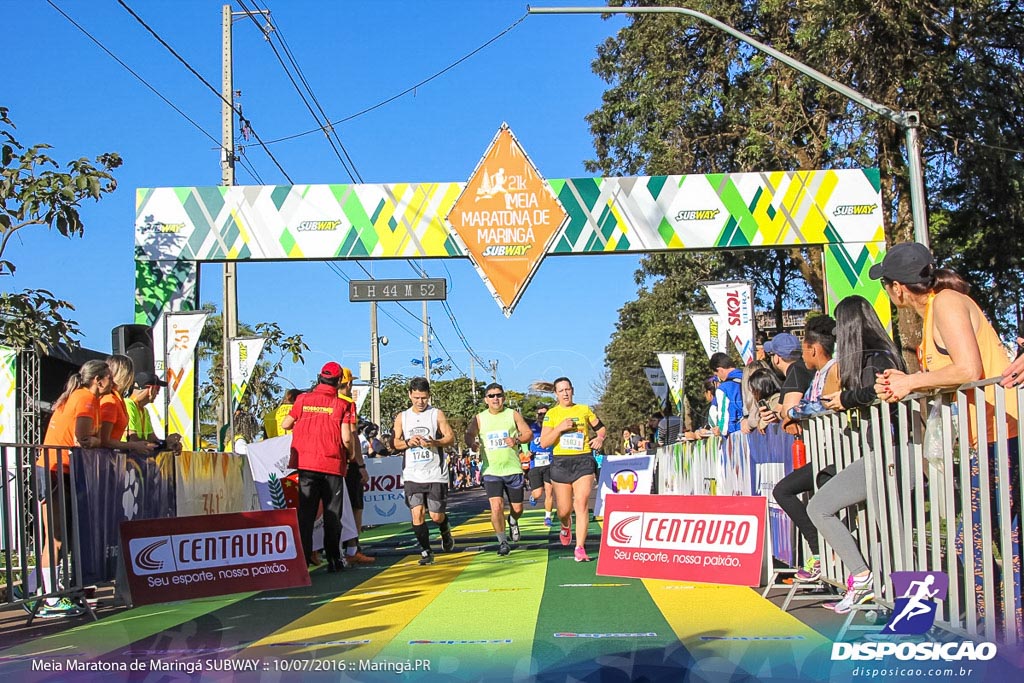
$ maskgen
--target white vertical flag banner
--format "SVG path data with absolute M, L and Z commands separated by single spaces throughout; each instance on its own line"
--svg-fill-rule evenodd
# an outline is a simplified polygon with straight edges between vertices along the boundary
M 668 389 L 676 408 L 676 415 L 681 415 L 682 411 L 685 379 L 685 353 L 658 353 L 657 356 L 667 382 Z
M 661 367 L 644 367 L 643 369 L 652 390 L 658 400 L 659 406 L 664 406 L 666 398 L 669 392 L 668 383 L 664 372 Z
M 17 443 L 16 431 L 17 425 L 16 415 L 17 405 L 17 351 L 4 347 L 0 347 L 0 442 Z
M 728 333 L 745 363 L 751 363 L 754 358 L 754 315 L 751 283 L 745 281 L 709 283 L 704 286 L 718 314 L 725 322 Z
M 371 387 L 368 385 L 352 385 L 352 397 L 355 403 L 357 416 L 359 414 L 366 399 L 370 392 Z
M 230 339 L 231 384 L 232 390 L 232 412 L 239 407 L 250 378 L 262 352 L 265 342 L 264 337 L 240 337 Z
M 716 313 L 690 313 L 690 318 L 707 353 L 709 358 L 715 353 L 726 350 L 728 339 L 726 326 L 721 324 L 721 320 Z
M 173 312 L 162 314 L 153 329 L 156 360 L 156 374 L 167 380 L 168 386 L 155 401 L 146 407 L 154 431 L 159 438 L 165 438 L 167 433 L 181 434 L 183 451 L 198 450 L 192 436 L 197 432 L 195 411 L 196 397 L 195 350 L 208 313 L 201 312 Z

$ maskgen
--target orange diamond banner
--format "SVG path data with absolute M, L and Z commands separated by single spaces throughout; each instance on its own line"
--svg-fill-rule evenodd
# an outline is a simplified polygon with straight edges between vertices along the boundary
M 515 306 L 568 216 L 555 194 L 526 154 L 507 124 L 503 123 L 447 217 L 456 240 L 471 259 L 475 268 L 507 317 L 511 316 Z

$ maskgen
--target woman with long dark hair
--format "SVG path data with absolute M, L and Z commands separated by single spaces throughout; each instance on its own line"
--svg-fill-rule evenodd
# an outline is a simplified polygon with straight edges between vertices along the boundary
M 871 304 L 862 296 L 854 295 L 842 300 L 835 309 L 836 331 L 836 356 L 839 366 L 841 390 L 822 397 L 822 404 L 831 410 L 845 410 L 866 407 L 878 399 L 875 389 L 876 376 L 890 369 L 905 371 L 905 364 L 895 345 L 886 332 Z M 825 604 L 840 614 L 848 613 L 853 605 L 872 599 L 872 577 L 868 564 L 849 530 L 837 517 L 839 511 L 867 500 L 868 488 L 865 472 L 865 461 L 862 457 L 838 472 L 815 493 L 807 507 L 807 513 L 819 533 L 836 552 L 851 572 L 847 580 L 847 590 L 840 602 Z M 811 568 L 809 580 L 820 578 L 820 561 Z M 869 452 L 864 457 L 873 457 Z

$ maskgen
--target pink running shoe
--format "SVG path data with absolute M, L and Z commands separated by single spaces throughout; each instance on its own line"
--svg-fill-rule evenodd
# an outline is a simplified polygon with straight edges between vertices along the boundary
M 574 557 L 576 562 L 589 562 L 590 559 L 583 547 L 579 546 L 575 547 Z
M 562 546 L 569 546 L 572 540 L 572 536 L 571 529 L 568 527 L 562 526 L 560 530 L 559 537 L 560 542 Z

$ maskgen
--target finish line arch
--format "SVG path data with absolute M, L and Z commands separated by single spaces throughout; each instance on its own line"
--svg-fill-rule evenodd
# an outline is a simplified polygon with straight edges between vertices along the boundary
M 135 228 L 135 322 L 157 326 L 165 313 L 195 310 L 199 302 L 199 265 L 204 263 L 227 262 L 469 258 L 507 317 L 546 256 L 641 253 L 746 248 L 823 247 L 826 308 L 830 310 L 844 297 L 855 292 L 872 302 L 886 326 L 890 324 L 890 306 L 880 283 L 867 277 L 869 268 L 884 256 L 885 246 L 879 171 L 875 169 L 790 171 L 625 177 L 544 179 L 506 125 L 502 125 L 468 182 L 147 188 L 137 190 Z M 166 421 L 184 435 L 195 431 L 191 397 L 182 397 Z M 473 211 L 491 214 L 494 221 L 525 220 L 535 229 L 483 221 Z M 547 222 L 533 226 L 532 221 L 547 216 Z M 194 376 L 184 383 L 194 388 Z

